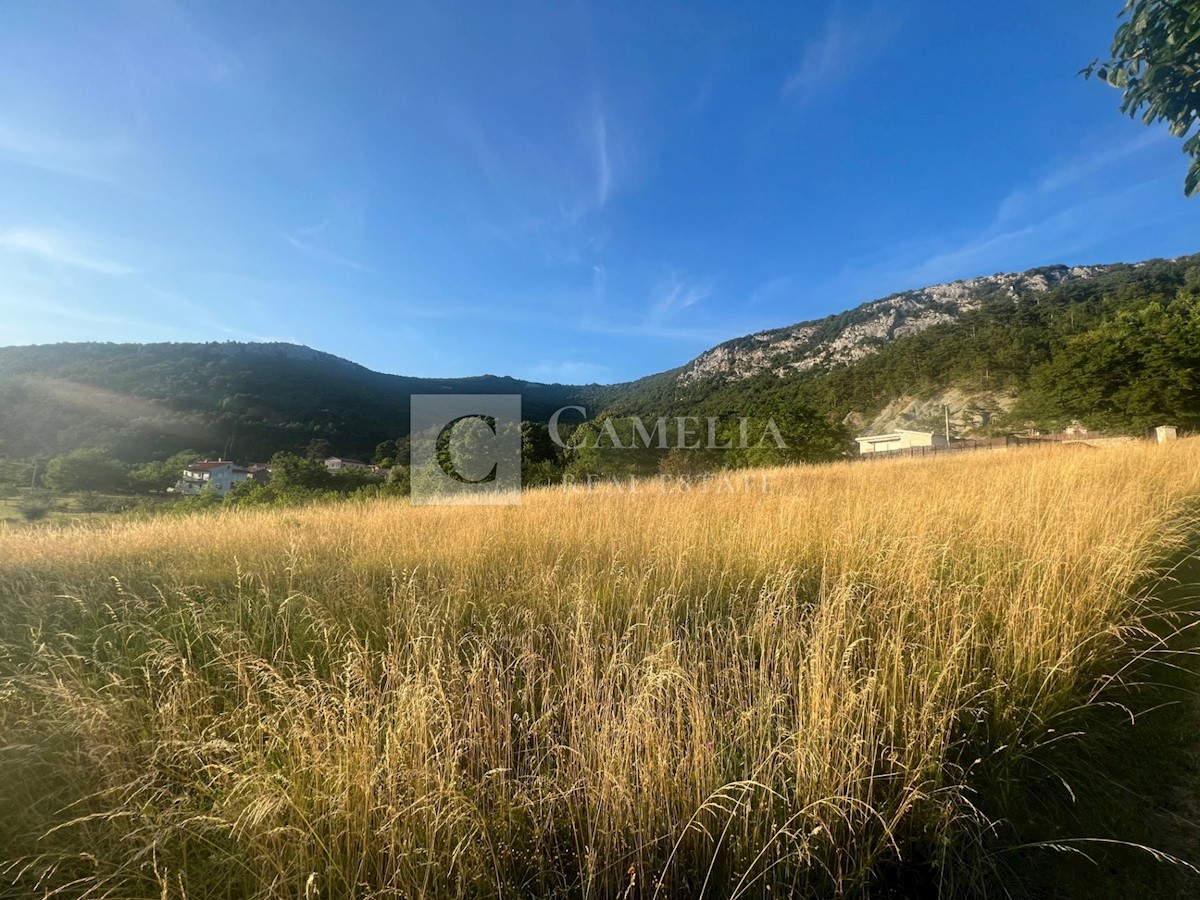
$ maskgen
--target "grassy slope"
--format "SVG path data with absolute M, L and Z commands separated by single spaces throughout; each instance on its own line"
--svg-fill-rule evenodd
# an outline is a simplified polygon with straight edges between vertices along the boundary
M 1131 591 L 1183 533 L 1184 500 L 1200 493 L 1200 440 L 1162 448 L 1067 449 L 790 470 L 707 492 L 532 493 L 519 508 L 413 508 L 397 503 L 225 514 L 88 528 L 0 530 L 0 810 L 0 840 L 20 897 L 63 883 L 121 896 L 294 897 L 319 890 L 321 896 L 653 896 L 717 896 L 983 890 L 1010 866 L 1011 829 L 984 826 L 1011 813 L 1023 779 L 1052 754 L 1046 743 L 1080 719 L 1079 710 L 1136 639 Z
M 1200 659 L 1196 652 L 1200 615 L 1200 553 L 1192 549 L 1175 562 L 1169 573 L 1148 586 L 1155 613 L 1147 618 L 1146 652 L 1126 669 L 1121 685 L 1107 692 L 1105 705 L 1096 705 L 1076 721 L 1084 739 L 1063 741 L 1057 752 L 1041 760 L 1042 771 L 1026 781 L 1015 809 L 1012 844 L 1026 849 L 1007 851 L 1005 864 L 1030 897 L 1116 900 L 1138 896 L 1187 900 L 1200 895 L 1200 715 Z

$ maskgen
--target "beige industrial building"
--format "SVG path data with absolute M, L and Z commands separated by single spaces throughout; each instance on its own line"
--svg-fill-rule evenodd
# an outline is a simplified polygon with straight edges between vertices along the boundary
M 857 438 L 860 455 L 924 448 L 946 448 L 948 445 L 945 437 L 931 432 L 914 431 L 902 429 L 887 434 L 862 436 Z

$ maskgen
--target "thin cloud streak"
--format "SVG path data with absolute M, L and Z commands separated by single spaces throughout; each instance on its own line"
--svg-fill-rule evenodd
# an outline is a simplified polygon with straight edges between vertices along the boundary
M 997 212 L 997 221 L 1008 221 L 1018 216 L 1041 198 L 1077 185 L 1087 179 L 1150 148 L 1170 144 L 1172 140 L 1167 132 L 1147 129 L 1137 132 L 1124 140 L 1105 145 L 1102 149 L 1096 150 L 1092 147 L 1053 167 L 1033 185 L 1012 190 L 1000 203 Z
M 232 315 L 213 315 L 213 305 L 205 306 L 191 300 L 177 292 L 158 288 L 149 288 L 148 291 L 157 301 L 181 308 L 192 315 L 196 321 L 205 321 L 205 327 L 210 327 L 221 333 L 239 339 L 257 342 L 274 342 L 282 339 L 265 333 L 253 332 L 225 325 L 222 320 L 236 317 Z
M 1152 224 L 1140 210 L 1146 196 L 1159 192 L 1167 176 L 1132 182 L 1120 179 L 1113 170 L 1120 165 L 1131 171 L 1157 171 L 1143 157 L 1171 145 L 1170 141 L 1140 133 L 1119 141 L 1087 140 L 1078 152 L 1000 198 L 988 224 L 951 240 L 930 237 L 911 240 L 887 253 L 871 259 L 860 259 L 845 267 L 831 284 L 853 285 L 855 295 L 912 289 L 1000 271 L 1011 271 L 1041 264 L 1113 261 L 1109 259 L 1080 260 L 1074 257 L 1104 238 Z M 1046 258 L 1046 248 L 1054 248 L 1054 258 Z M 838 308 L 853 305 L 842 301 Z
M 770 279 L 760 284 L 751 291 L 747 301 L 752 306 L 776 295 L 793 284 L 795 280 L 793 276 L 788 275 Z
M 292 234 L 283 233 L 285 240 L 293 247 L 309 255 L 315 259 L 361 272 L 368 273 L 376 273 L 377 270 L 340 255 L 323 249 L 308 241 L 304 241 Z M 320 230 L 324 225 L 312 229 L 300 230 L 296 234 L 309 234 Z
M 803 101 L 809 100 L 820 90 L 845 77 L 864 63 L 865 59 L 882 48 L 891 39 L 899 25 L 897 13 L 893 8 L 879 5 L 857 12 L 852 18 L 840 4 L 832 9 L 817 37 L 808 43 L 802 52 L 798 66 L 784 81 L 780 93 L 785 97 L 798 97 Z
M 711 296 L 714 291 L 712 282 L 695 280 L 673 269 L 668 278 L 660 284 L 653 292 L 651 304 L 646 320 L 651 323 L 661 323 L 676 316 L 680 313 Z
M 131 139 L 118 136 L 101 136 L 89 137 L 51 133 L 47 131 L 20 126 L 10 121 L 0 121 L 0 162 L 78 179 L 111 185 L 117 183 L 111 168 L 136 153 L 137 145 Z
M 55 232 L 30 228 L 13 228 L 0 234 L 0 248 L 24 255 L 33 257 L 57 266 L 64 266 L 86 270 L 98 274 L 115 277 L 132 275 L 138 272 L 136 268 L 82 251 L 69 239 Z
M 909 278 L 944 279 L 948 273 L 983 272 L 1006 267 L 1013 256 L 1035 254 L 1042 245 L 1057 246 L 1060 253 L 1085 246 L 1101 227 L 1099 223 L 1112 221 L 1112 210 L 1136 206 L 1136 198 L 1158 179 L 1147 179 L 1139 183 L 1089 184 L 1092 179 L 1144 152 L 1167 143 L 1160 134 L 1141 132 L 1123 141 L 1102 145 L 1103 149 L 1080 152 L 1065 162 L 1057 164 L 1033 184 L 1015 189 L 1001 199 L 991 224 L 957 247 L 933 255 L 911 271 Z M 1111 225 L 1105 224 L 1104 230 L 1111 234 Z M 1088 142 L 1088 148 L 1097 146 L 1097 142 Z
M 41 297 L 13 298 L 1 307 L 10 307 L 13 312 L 19 309 L 36 309 L 40 315 L 54 316 L 73 322 L 83 321 L 93 325 L 113 326 L 127 332 L 133 330 L 143 333 L 157 333 L 165 337 L 178 338 L 184 335 L 184 331 L 179 328 L 150 320 L 97 312 L 74 304 L 64 304 Z
M 607 287 L 607 270 L 605 266 L 601 264 L 592 265 L 592 289 L 594 296 L 598 299 L 602 299 L 605 295 Z
M 512 123 L 490 119 L 486 114 L 457 103 L 446 110 L 447 129 L 466 152 L 483 190 L 465 188 L 458 197 L 465 217 L 488 234 L 519 252 L 534 251 L 552 265 L 592 265 L 604 234 L 599 222 L 627 180 L 632 157 L 630 140 L 622 122 L 596 89 L 557 119 L 549 119 L 534 130 L 515 128 Z
M 607 121 L 603 113 L 598 110 L 594 116 L 593 131 L 596 162 L 596 210 L 601 210 L 607 205 L 613 184 L 613 177 L 612 166 L 609 154 Z

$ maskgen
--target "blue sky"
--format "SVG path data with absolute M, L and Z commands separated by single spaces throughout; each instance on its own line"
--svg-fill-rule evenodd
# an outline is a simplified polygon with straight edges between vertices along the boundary
M 1126 261 L 1200 251 L 1200 204 L 1181 195 L 1186 164 L 1177 140 L 1118 115 L 1118 92 L 1075 73 L 1110 44 L 1121 0 L 1026 0 L 978 5 L 948 0 L 761 3 L 585 3 L 71 2 L 15 0 L 0 7 L 0 344 L 82 341 L 284 340 L 307 344 L 391 373 L 438 376 L 492 373 L 546 381 L 620 381 L 679 365 L 720 340 L 835 312 L 891 292 L 952 279 L 1055 263 Z

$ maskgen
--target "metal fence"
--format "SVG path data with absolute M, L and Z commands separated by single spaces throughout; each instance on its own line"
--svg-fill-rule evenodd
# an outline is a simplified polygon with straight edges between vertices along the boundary
M 866 461 L 874 459 L 918 458 L 967 452 L 1005 450 L 1016 447 L 1024 447 L 1076 442 L 1084 443 L 1100 440 L 1111 440 L 1112 436 L 1095 432 L 1082 433 L 1068 432 L 1056 432 L 1032 435 L 1022 435 L 1014 434 L 991 438 L 967 439 L 955 439 L 947 446 L 914 447 L 902 449 L 856 454 L 851 461 Z

